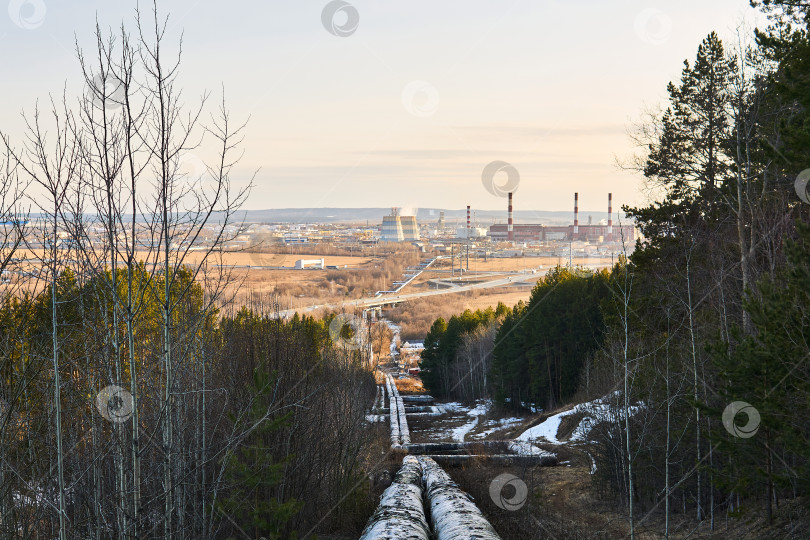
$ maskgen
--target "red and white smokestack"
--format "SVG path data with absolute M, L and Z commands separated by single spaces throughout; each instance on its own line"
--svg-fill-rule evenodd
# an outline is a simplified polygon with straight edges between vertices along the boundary
M 574 217 L 574 226 L 573 231 L 574 235 L 578 235 L 578 193 L 575 193 Z
M 612 193 L 608 193 L 608 227 L 607 232 L 609 235 L 613 233 L 612 226 Z
M 511 242 L 514 240 L 513 231 L 513 193 L 509 191 L 508 196 L 508 226 L 507 230 L 508 234 L 508 241 Z
M 471 224 L 470 215 L 471 217 L 470 207 L 471 209 L 470 205 L 467 205 L 467 228 L 468 238 Z

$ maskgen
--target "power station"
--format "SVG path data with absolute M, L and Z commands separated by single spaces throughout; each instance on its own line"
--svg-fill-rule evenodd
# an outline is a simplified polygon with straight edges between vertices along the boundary
M 538 223 L 518 224 L 514 223 L 514 194 L 510 191 L 507 195 L 507 216 L 506 223 L 494 224 L 487 229 L 472 222 L 471 206 L 466 205 L 466 223 L 459 223 L 455 230 L 446 227 L 445 211 L 440 211 L 436 230 L 421 231 L 415 216 L 402 216 L 399 208 L 394 207 L 389 215 L 383 217 L 379 238 L 379 242 L 418 242 L 422 239 L 439 238 L 446 242 L 451 241 L 454 235 L 457 240 L 472 240 L 477 243 L 484 239 L 495 243 L 510 243 L 516 245 L 526 245 L 553 242 L 584 242 L 592 244 L 624 243 L 626 247 L 634 246 L 636 239 L 635 225 L 629 223 L 618 228 L 613 226 L 612 202 L 612 193 L 608 193 L 607 210 L 607 218 L 593 224 L 588 216 L 587 224 L 581 224 L 579 218 L 579 193 L 574 193 L 574 208 L 572 225 L 547 225 Z
M 478 239 L 487 237 L 487 229 L 476 225 L 473 225 L 471 221 L 471 209 L 470 205 L 467 205 L 467 218 L 466 227 L 462 228 L 461 227 L 457 228 L 456 238 L 463 239 Z
M 419 229 L 415 216 L 404 216 L 400 215 L 399 208 L 394 207 L 391 214 L 383 217 L 380 242 L 414 242 L 420 239 Z
M 606 224 L 596 224 L 580 225 L 578 217 L 579 211 L 579 193 L 574 193 L 574 212 L 572 225 L 554 226 L 539 224 L 513 224 L 513 200 L 512 193 L 508 193 L 508 215 L 507 224 L 497 224 L 490 226 L 488 236 L 495 242 L 536 243 L 551 241 L 583 241 L 595 243 L 623 242 L 631 246 L 635 241 L 635 229 L 633 225 L 622 225 L 618 231 L 614 231 L 612 216 L 612 193 L 608 193 L 608 218 Z

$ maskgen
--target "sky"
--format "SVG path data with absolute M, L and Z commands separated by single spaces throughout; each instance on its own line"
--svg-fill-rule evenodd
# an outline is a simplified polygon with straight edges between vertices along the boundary
M 580 211 L 605 211 L 608 191 L 613 193 L 614 207 L 644 203 L 643 178 L 616 165 L 637 153 L 626 131 L 648 111 L 666 105 L 666 83 L 679 77 L 684 60 L 693 59 L 701 39 L 714 29 L 726 42 L 733 42 L 738 25 L 764 26 L 764 18 L 744 0 L 633 1 L 629 0 L 332 0 L 283 0 L 226 2 L 179 0 L 158 2 L 160 12 L 169 16 L 169 40 L 183 39 L 182 84 L 189 105 L 207 90 L 218 98 L 224 88 L 227 106 L 234 120 L 247 120 L 242 160 L 234 172 L 234 182 L 243 184 L 258 170 L 246 208 L 333 207 L 481 208 L 498 210 L 506 205 L 501 188 L 508 182 L 515 184 L 515 210 L 569 210 L 578 191 Z M 64 90 L 74 91 L 82 78 L 74 45 L 92 50 L 95 19 L 104 27 L 131 26 L 136 2 L 128 0 L 3 0 L 9 8 L 0 18 L 0 127 L 16 141 L 23 136 L 21 114 Z M 481 176 L 493 160 L 511 164 L 512 178 L 500 167 L 487 188 Z M 201 150 L 193 159 L 210 160 Z

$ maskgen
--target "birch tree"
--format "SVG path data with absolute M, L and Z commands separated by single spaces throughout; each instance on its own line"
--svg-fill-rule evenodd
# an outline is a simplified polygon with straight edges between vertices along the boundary
M 69 190 L 82 172 L 76 141 L 72 135 L 75 131 L 74 117 L 66 108 L 60 109 L 52 99 L 49 115 L 54 127 L 53 138 L 49 138 L 47 129 L 43 124 L 39 107 L 35 110 L 31 118 L 26 120 L 26 141 L 21 150 L 15 150 L 8 136 L 3 136 L 5 147 L 15 166 L 21 170 L 44 197 L 35 197 L 32 192 L 28 197 L 43 217 L 38 233 L 39 251 L 39 266 L 44 270 L 51 298 L 51 345 L 53 377 L 54 430 L 56 442 L 56 474 L 58 509 L 58 531 L 60 540 L 67 539 L 67 515 L 65 497 L 65 483 L 62 423 L 62 404 L 60 371 L 64 368 L 61 364 L 57 301 L 59 273 L 65 268 L 63 260 L 66 256 L 60 224 L 61 213 Z

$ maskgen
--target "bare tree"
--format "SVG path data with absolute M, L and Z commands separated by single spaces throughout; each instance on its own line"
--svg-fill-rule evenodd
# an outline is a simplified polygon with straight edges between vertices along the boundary
M 29 195 L 33 204 L 37 206 L 42 216 L 39 257 L 40 267 L 47 270 L 51 301 L 51 326 L 54 416 L 55 427 L 58 497 L 59 534 L 60 540 L 67 538 L 63 437 L 62 430 L 62 405 L 60 372 L 62 368 L 60 361 L 59 323 L 57 305 L 59 275 L 64 266 L 67 250 L 63 249 L 65 237 L 60 234 L 60 215 L 69 189 L 82 172 L 76 140 L 72 136 L 75 131 L 73 116 L 67 109 L 60 111 L 52 99 L 50 112 L 55 128 L 54 141 L 48 139 L 47 131 L 42 124 L 38 107 L 34 112 L 32 119 L 26 121 L 27 137 L 22 150 L 15 151 L 7 135 L 3 135 L 4 144 L 15 165 L 39 188 L 45 193 L 46 197 L 42 199 Z
M 0 303 L 5 304 L 15 294 L 15 290 L 22 286 L 24 280 L 23 267 L 19 260 L 19 254 L 25 237 L 29 216 L 24 209 L 23 192 L 29 185 L 21 180 L 14 159 L 6 147 L 0 158 Z M 0 361 L 0 533 L 9 536 L 22 532 L 14 527 L 15 501 L 13 490 L 12 472 L 8 463 L 11 437 L 18 428 L 15 396 L 24 390 L 24 383 L 9 375 L 14 372 L 13 357 L 13 346 L 14 340 L 10 334 L 3 339 Z

